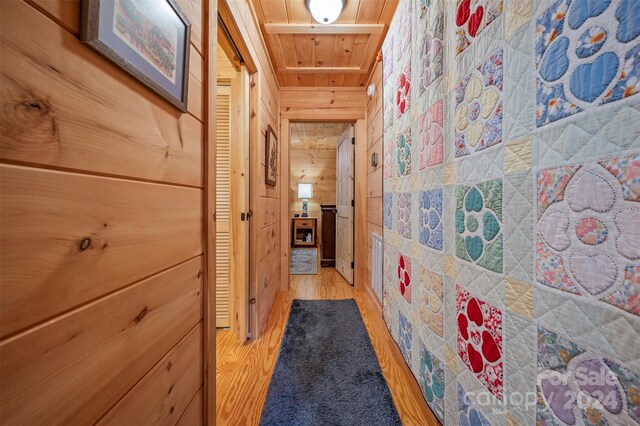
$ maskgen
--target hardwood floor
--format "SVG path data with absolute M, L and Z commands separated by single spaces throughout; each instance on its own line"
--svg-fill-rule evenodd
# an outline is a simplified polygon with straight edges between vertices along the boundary
M 296 298 L 301 299 L 337 299 L 354 298 L 358 305 L 385 378 L 389 386 L 395 404 L 404 425 L 439 425 L 437 420 L 425 403 L 417 383 L 407 367 L 397 346 L 389 334 L 378 311 L 367 294 L 355 290 L 332 268 L 321 268 L 318 275 L 291 275 L 291 290 L 279 294 L 268 319 L 264 333 L 258 341 L 242 344 L 236 341 L 232 333 L 226 330 L 219 330 L 216 335 L 216 425 L 258 425 L 270 380 L 278 354 L 281 338 L 283 334 L 292 300 Z

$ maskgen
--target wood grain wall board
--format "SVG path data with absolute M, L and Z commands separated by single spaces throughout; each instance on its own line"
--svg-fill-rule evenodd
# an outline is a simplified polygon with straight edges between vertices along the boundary
M 3 272 L 1 305 L 2 335 L 6 336 L 164 269 L 202 253 L 202 190 L 6 165 L 0 165 L 0 177 L 2 181 L 0 225 L 3 231 L 0 237 L 0 248 L 3 254 L 0 263 Z
M 46 15 L 52 18 L 55 22 L 74 34 L 79 34 L 80 24 L 80 16 L 79 12 L 81 5 L 81 0 L 70 0 L 66 1 L 56 0 L 25 0 L 29 3 L 41 11 Z
M 262 289 L 261 292 L 262 303 L 258 306 L 258 311 L 259 323 L 261 327 L 260 334 L 263 334 L 268 317 L 271 312 L 274 301 L 277 293 L 280 289 L 279 275 L 280 269 L 280 264 L 279 247 L 277 252 L 273 252 L 260 261 L 257 272 L 258 282 Z
M 370 198 L 381 197 L 383 192 L 382 184 L 382 168 L 380 167 L 375 171 L 368 175 L 368 189 L 367 196 Z
M 271 1 L 251 0 L 257 13 L 258 24 L 262 29 L 275 68 L 278 81 L 284 86 L 309 87 L 344 86 L 363 87 L 366 83 L 382 41 L 399 0 L 355 0 L 347 2 L 335 25 L 354 24 L 384 24 L 382 34 L 372 30 L 370 34 L 350 34 L 348 29 L 344 29 L 345 34 L 335 34 L 335 27 L 318 25 L 307 34 L 292 34 L 287 31 L 286 24 L 311 24 L 315 23 L 303 2 L 294 0 L 275 0 Z M 363 69 L 363 75 L 352 75 L 343 73 L 339 67 L 351 66 Z M 297 67 L 323 67 L 323 69 L 311 74 L 295 72 Z M 327 72 L 324 67 L 334 67 L 335 72 Z M 267 29 L 264 24 L 280 24 L 276 27 L 270 25 Z M 293 74 L 287 68 L 294 70 Z
M 254 13 L 255 9 L 250 0 L 223 0 L 226 7 L 232 14 L 238 25 L 242 41 L 246 46 L 250 59 L 248 60 L 243 56 L 250 72 L 259 72 L 259 76 L 260 80 L 267 84 L 276 99 L 279 89 L 266 46 L 264 39 L 259 27 L 259 23 Z M 250 62 L 254 62 L 257 68 L 251 69 Z M 234 38 L 235 43 L 240 41 Z
M 195 327 L 122 398 L 96 425 L 103 425 L 148 424 L 172 426 L 176 424 L 202 385 L 202 328 L 201 323 Z
M 230 264 L 230 326 L 239 341 L 245 341 L 249 332 L 249 271 L 250 267 L 249 256 L 250 246 L 249 229 L 250 225 L 243 214 L 250 211 L 249 163 L 250 153 L 250 125 L 249 110 L 250 90 L 249 85 L 250 79 L 246 67 L 242 66 L 237 77 L 232 80 L 231 85 L 232 123 L 231 130 L 232 139 L 231 146 L 231 211 L 230 221 L 231 225 Z
M 358 219 L 354 222 L 355 248 L 354 246 L 355 274 L 355 284 L 358 289 L 364 289 L 366 285 L 366 265 L 367 249 L 362 243 L 366 241 L 367 226 L 365 220 L 361 220 L 367 210 L 367 194 L 368 180 L 366 164 L 367 160 L 366 155 L 367 151 L 366 128 L 366 121 L 360 118 L 355 125 L 355 136 L 356 140 L 355 147 L 355 214 Z
M 369 97 L 367 101 L 367 124 L 370 125 L 373 120 L 377 111 L 381 110 L 382 106 L 383 94 L 381 66 L 381 62 L 377 62 L 372 73 L 371 78 L 367 85 L 373 84 L 375 87 L 375 92 L 373 97 Z
M 262 205 L 262 191 L 266 192 L 266 188 L 262 190 L 266 178 L 258 176 L 265 170 L 260 161 L 260 150 L 259 145 L 264 142 L 259 112 L 260 100 L 260 88 L 261 80 L 259 74 L 251 74 L 250 79 L 250 149 L 249 156 L 250 170 L 255 171 L 250 173 L 250 209 L 254 211 L 250 224 L 249 232 L 250 250 L 249 290 L 248 299 L 254 298 L 256 303 L 249 305 L 249 331 L 256 340 L 260 337 L 261 326 L 258 314 L 262 298 L 257 299 L 263 292 L 258 282 L 257 271 L 261 256 L 261 247 L 253 242 L 258 241 L 259 235 L 259 230 L 265 227 L 260 221 L 264 211 Z
M 321 183 L 321 181 L 328 179 L 335 179 L 336 175 L 336 158 L 335 149 L 331 150 L 328 149 L 324 150 L 302 149 L 292 148 L 290 153 L 291 163 L 291 174 L 297 179 L 303 179 L 308 180 L 312 183 Z
M 286 0 L 286 7 L 287 17 L 289 18 L 289 22 L 296 22 L 308 24 L 312 24 L 313 20 L 307 9 L 306 5 L 302 2 L 295 0 Z
M 281 91 L 280 103 L 281 117 L 291 121 L 304 122 L 354 122 L 359 119 L 365 118 L 366 93 L 363 89 L 343 88 L 327 89 L 323 90 L 317 89 L 298 89 L 288 88 Z
M 367 153 L 367 160 L 368 158 L 367 169 L 368 173 L 370 174 L 377 170 L 382 168 L 383 163 L 382 154 L 383 156 L 382 147 L 382 138 L 374 143 L 372 147 L 370 147 Z M 377 159 L 377 165 L 373 166 L 371 162 L 371 157 L 375 152 L 378 158 Z M 377 183 L 382 188 L 382 183 L 381 181 Z
M 143 409 L 121 411 L 118 423 L 130 423 L 135 416 L 146 416 L 156 423 L 175 423 L 197 390 L 198 383 L 184 395 L 179 381 L 171 391 L 139 381 L 164 356 L 182 358 L 193 354 L 189 368 L 201 383 L 203 344 L 182 354 L 183 345 L 174 346 L 202 318 L 202 247 L 203 125 L 207 108 L 204 33 L 205 14 L 201 0 L 177 0 L 192 23 L 190 60 L 188 114 L 184 114 L 79 41 L 80 0 L 31 0 L 0 2 L 0 36 L 4 58 L 0 67 L 3 100 L 1 153 L 3 189 L 0 209 L 3 231 L 0 249 L 13 255 L 10 269 L 2 262 L 2 314 L 6 302 L 38 312 L 35 318 L 14 312 L 23 323 L 10 325 L 1 317 L 4 340 L 0 343 L 2 376 L 1 395 L 3 423 L 13 418 L 37 419 L 28 423 L 93 423 L 118 402 L 143 400 Z M 22 268 L 28 269 L 26 298 L 15 292 L 22 284 L 3 279 L 7 270 L 14 274 Z M 159 409 L 156 398 L 180 402 Z M 6 237 L 5 229 L 24 232 Z M 85 236 L 89 246 L 77 248 Z M 203 408 L 202 399 L 191 406 Z M 204 333 L 192 330 L 201 341 Z M 194 377 L 173 371 L 184 379 Z
M 0 344 L 1 404 L 4 424 L 93 424 L 111 407 L 141 378 L 184 336 L 202 319 L 202 258 L 198 257 L 42 325 L 5 341 Z
M 333 149 L 316 150 L 312 149 L 297 149 L 301 145 L 294 143 L 294 137 L 290 138 L 292 143 L 289 153 L 290 158 L 289 187 L 289 208 L 290 214 L 288 219 L 292 217 L 294 212 L 300 213 L 302 209 L 302 201 L 297 196 L 298 183 L 313 183 L 314 196 L 308 201 L 308 216 L 318 218 L 317 239 L 321 242 L 322 231 L 321 204 L 336 204 L 336 143 L 340 134 L 326 138 L 327 146 L 332 146 Z M 315 126 L 309 128 L 309 123 L 298 123 L 297 126 L 303 126 L 309 131 L 313 131 Z M 339 125 L 331 128 L 331 130 L 342 128 L 343 132 L 348 125 L 341 122 Z M 323 129 L 324 124 L 319 124 L 317 129 Z
M 188 100 L 187 108 L 188 112 L 200 121 L 204 122 L 203 100 L 204 96 L 202 81 L 202 69 L 204 61 L 202 57 L 192 45 L 189 60 L 189 77 Z
M 181 10 L 187 17 L 191 25 L 191 42 L 201 55 L 204 56 L 204 45 L 206 41 L 203 36 L 204 17 L 202 0 L 176 0 L 177 3 Z
M 367 131 L 368 144 L 368 148 L 372 148 L 373 144 L 382 138 L 383 132 L 382 111 L 378 110 L 374 116 L 372 121 L 369 125 Z
M 73 35 L 77 36 L 80 31 L 80 2 L 73 0 L 69 1 L 63 0 L 27 0 L 37 8 L 43 11 L 55 21 L 64 27 L 67 31 L 71 31 Z M 188 111 L 202 122 L 202 111 L 201 107 L 202 99 L 202 94 L 195 91 L 202 90 L 199 83 L 190 70 L 189 81 L 189 94 L 187 107 Z M 192 43 L 190 55 L 190 63 L 194 60 L 203 60 L 199 51 L 195 50 Z M 193 40 L 193 34 L 198 34 L 198 29 L 192 31 L 192 42 Z M 150 90 L 140 83 L 137 83 L 146 90 Z M 149 92 L 160 99 L 154 92 Z M 202 0 L 192 0 L 196 2 Z M 192 9 L 189 13 L 193 13 Z M 128 78 L 133 79 L 129 75 Z
M 365 117 L 365 112 L 363 108 L 343 108 L 341 109 L 291 109 L 282 113 L 282 118 L 285 118 L 291 121 L 315 121 L 319 122 L 334 121 L 352 122 Z
M 371 223 L 382 227 L 382 197 L 375 197 L 373 198 L 369 198 L 367 202 L 367 220 Z
M 278 253 L 280 246 L 280 221 L 265 227 L 259 230 L 259 242 L 261 246 L 261 251 L 260 255 L 262 260 L 267 256 L 273 253 Z
M 289 240 L 290 230 L 290 218 L 293 217 L 290 211 L 290 202 L 291 196 L 283 191 L 280 201 L 280 213 L 281 217 L 280 222 L 280 253 L 280 275 L 281 279 L 280 286 L 280 291 L 287 291 L 289 288 L 290 272 L 290 244 Z M 281 169 L 283 172 L 281 175 L 283 179 L 289 179 L 290 159 L 290 150 L 291 124 L 287 119 L 282 119 L 280 128 L 281 140 Z
M 336 151 L 336 141 L 350 123 L 291 123 L 291 145 L 292 149 L 332 150 Z
M 232 34 L 237 34 L 242 41 L 241 52 L 249 70 L 252 74 L 250 78 L 250 161 L 251 197 L 250 204 L 253 215 L 251 220 L 250 241 L 257 241 L 259 231 L 267 226 L 278 224 L 280 217 L 280 200 L 282 184 L 280 161 L 278 161 L 277 184 L 275 188 L 264 184 L 264 149 L 266 130 L 269 124 L 275 129 L 279 129 L 279 87 L 269 57 L 265 42 L 259 28 L 259 23 L 253 13 L 262 14 L 261 5 L 251 4 L 250 0 L 235 1 L 224 0 L 220 3 L 222 15 L 235 22 Z M 249 256 L 252 266 L 250 273 L 250 297 L 255 298 L 257 303 L 250 305 L 252 322 L 251 327 L 252 338 L 259 338 L 264 325 L 260 313 L 270 310 L 273 298 L 259 283 L 258 271 L 260 259 L 263 259 L 264 248 L 259 244 L 251 244 Z M 264 2 L 265 7 L 270 7 L 272 2 Z M 275 276 L 277 281 L 279 275 L 279 268 Z
M 379 314 L 382 315 L 381 305 L 372 288 L 371 259 L 372 241 L 370 235 L 374 232 L 382 237 L 382 195 L 383 191 L 382 178 L 382 134 L 383 130 L 382 115 L 382 62 L 376 62 L 367 85 L 372 84 L 376 87 L 375 96 L 367 98 L 366 108 L 367 112 L 367 136 L 368 142 L 367 161 L 368 183 L 367 214 L 367 253 L 366 290 L 370 295 Z M 375 152 L 378 156 L 378 163 L 375 167 L 371 163 L 371 157 Z
M 81 0 L 26 0 L 26 1 L 45 13 L 66 29 L 76 35 L 80 34 L 80 16 Z M 197 49 L 201 56 L 203 56 L 203 41 L 202 30 L 204 18 L 202 4 L 202 0 L 176 0 L 181 10 L 187 17 L 191 25 L 191 43 Z
M 3 48 L 3 60 L 1 64 L 3 107 L 1 112 L 3 136 L 0 153 L 5 160 L 99 173 L 202 187 L 202 170 L 200 162 L 202 154 L 202 124 L 191 115 L 184 115 L 135 81 L 126 73 L 109 64 L 104 58 L 81 44 L 74 36 L 22 1 L 1 2 L 0 31 Z M 31 28 L 39 28 L 39 37 L 32 37 Z
M 216 278 L 213 272 L 215 261 L 216 242 L 214 236 L 216 232 L 215 211 L 216 187 L 215 181 L 216 171 L 216 136 L 217 96 L 217 60 L 218 34 L 219 2 L 213 1 L 206 1 L 203 5 L 203 45 L 205 61 L 204 69 L 204 78 L 206 82 L 205 125 L 205 133 L 202 141 L 203 147 L 202 167 L 203 171 L 203 186 L 202 203 L 204 252 L 203 261 L 204 270 L 203 299 L 202 307 L 203 315 L 203 384 L 198 396 L 202 400 L 195 402 L 191 402 L 189 408 L 195 405 L 200 407 L 200 424 L 213 424 L 215 420 L 215 367 L 216 363 L 215 336 L 215 325 L 214 320 L 216 301 L 215 296 Z
M 205 424 L 203 421 L 203 393 L 202 388 L 200 388 L 189 404 L 189 405 L 180 418 L 176 425 L 177 426 L 199 426 Z M 215 412 L 214 415 L 211 425 L 215 420 Z
M 268 226 L 279 222 L 280 216 L 280 211 L 279 200 L 274 198 L 264 197 L 260 197 L 259 203 L 258 207 L 260 212 L 259 220 L 257 221 L 258 229 L 261 229 Z
M 344 109 L 354 108 L 363 109 L 366 101 L 366 92 L 361 89 L 353 89 L 351 90 L 314 90 L 312 93 L 302 92 L 298 90 L 282 90 L 280 96 L 281 108 L 288 109 L 337 109 L 346 108 Z

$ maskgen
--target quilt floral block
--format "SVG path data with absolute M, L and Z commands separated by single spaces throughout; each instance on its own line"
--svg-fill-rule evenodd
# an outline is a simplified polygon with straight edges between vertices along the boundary
M 428 270 L 421 265 L 419 268 L 420 273 L 419 294 L 419 302 L 420 316 L 424 324 L 436 334 L 443 338 L 443 280 L 442 276 L 434 272 Z
M 394 166 L 395 160 L 395 147 L 398 143 L 394 139 L 385 135 L 383 145 L 384 143 L 383 168 L 383 175 L 385 180 L 393 177 Z
M 393 193 L 383 193 L 383 223 L 386 228 L 390 230 L 392 229 L 392 217 L 393 197 Z
M 455 21 L 456 29 L 456 51 L 458 55 L 471 45 L 472 41 L 488 26 L 499 16 L 503 13 L 503 0 L 457 0 Z
M 421 40 L 418 42 L 417 71 L 419 79 L 419 97 L 430 87 L 433 82 L 443 74 L 444 66 L 444 7 L 443 0 L 419 0 L 418 36 Z
M 397 194 L 398 205 L 397 216 L 397 230 L 400 235 L 407 239 L 411 239 L 411 193 L 401 193 Z
M 432 105 L 430 108 L 419 116 L 418 125 L 418 169 L 423 170 L 428 167 L 443 163 L 444 151 L 444 102 L 441 100 Z
M 638 94 L 640 71 L 640 11 L 636 0 L 557 0 L 536 19 L 536 121 L 536 125 L 540 127 L 572 115 Z
M 491 426 L 490 422 L 486 418 L 481 411 L 476 408 L 472 403 L 466 391 L 458 381 L 458 425 L 463 426 Z
M 396 142 L 397 177 L 410 175 L 412 168 L 412 159 L 411 148 L 412 142 L 411 125 L 409 124 L 405 129 L 397 134 Z
M 412 304 L 412 293 L 411 270 L 411 258 L 405 255 L 399 254 L 398 257 L 397 275 L 398 281 L 398 286 L 400 293 L 406 301 L 407 303 Z
M 426 349 L 426 347 L 422 341 L 420 341 L 420 349 L 419 384 L 423 394 L 428 404 L 440 421 L 444 423 L 444 412 L 445 374 L 444 363 L 437 357 Z
M 412 98 L 411 95 L 411 86 L 412 72 L 411 61 L 407 59 L 404 69 L 398 74 L 397 78 L 395 99 L 396 105 L 396 118 L 401 118 L 411 107 Z
M 390 82 L 383 87 L 383 97 L 384 99 L 382 109 L 383 107 L 383 116 L 384 132 L 388 131 L 389 129 L 394 123 L 396 112 L 396 105 L 395 101 L 396 97 L 396 85 Z
M 412 41 L 413 39 L 413 6 L 414 0 L 399 0 L 394 19 L 394 42 L 395 54 L 394 59 L 397 63 L 402 61 L 403 62 L 408 58 L 410 63 Z
M 635 425 L 640 424 L 640 374 L 627 368 L 608 358 L 600 356 L 549 330 L 539 327 L 538 332 L 537 392 L 538 394 L 536 416 L 538 425 Z
M 399 311 L 399 339 L 400 349 L 403 356 L 408 365 L 411 365 L 412 355 L 412 323 Z
M 499 399 L 503 398 L 503 366 L 502 325 L 502 314 L 501 310 L 471 295 L 458 284 L 456 288 L 456 307 L 458 328 L 457 339 L 457 350 L 460 358 L 470 371 L 474 373 L 489 392 Z
M 537 173 L 536 278 L 538 283 L 598 302 L 604 302 L 640 317 L 640 152 L 627 155 L 576 165 L 570 165 L 542 170 Z
M 443 204 L 443 190 L 440 188 L 431 190 L 425 191 L 419 193 L 419 241 L 423 245 L 438 250 L 443 250 L 443 226 L 442 222 Z
M 464 260 L 494 272 L 503 273 L 503 235 L 502 228 L 503 188 L 501 179 L 484 182 L 473 186 L 458 186 L 455 191 L 456 199 L 455 226 L 455 234 L 456 256 Z
M 459 82 L 455 88 L 455 156 L 460 157 L 472 154 L 498 144 L 502 143 L 503 107 L 503 51 L 499 50 L 491 55 L 484 63 L 479 66 L 470 74 Z
M 396 252 L 393 246 L 389 243 L 385 241 L 384 248 L 384 256 L 383 267 L 385 288 L 390 288 L 397 285 L 398 278 L 393 278 L 396 276 L 397 258 Z
M 383 81 L 383 86 L 387 85 L 392 74 L 394 69 L 395 64 L 394 59 L 394 39 L 392 30 L 390 29 L 382 47 L 383 71 L 382 77 Z

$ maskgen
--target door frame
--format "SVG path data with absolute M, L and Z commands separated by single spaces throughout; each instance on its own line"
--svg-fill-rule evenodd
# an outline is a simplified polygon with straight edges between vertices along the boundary
M 202 308 L 203 324 L 202 349 L 203 353 L 203 418 L 205 424 L 215 424 L 216 419 L 215 406 L 215 380 L 216 370 L 215 349 L 216 329 L 215 325 L 216 311 L 215 302 L 216 280 L 215 274 L 216 232 L 215 214 L 216 206 L 216 149 L 217 54 L 218 39 L 223 36 L 222 29 L 218 23 L 219 16 L 227 30 L 225 35 L 231 39 L 241 56 L 249 74 L 250 85 L 249 96 L 249 107 L 254 108 L 259 94 L 253 83 L 258 74 L 257 60 L 244 41 L 251 39 L 244 24 L 239 25 L 242 21 L 242 12 L 238 10 L 234 0 L 204 0 L 202 6 L 204 24 L 203 29 L 203 40 L 205 40 L 205 59 L 203 79 L 207 88 L 204 105 L 206 121 L 204 128 L 203 165 L 202 223 L 205 252 L 203 270 L 203 304 Z M 259 131 L 254 114 L 250 114 L 249 138 L 254 144 L 259 141 Z M 251 289 L 255 268 L 255 251 L 249 246 L 249 272 Z M 250 229 L 250 238 L 254 237 Z M 251 157 L 250 166 L 254 164 Z
M 229 324 L 237 340 L 246 341 L 250 331 L 249 305 L 250 283 L 250 234 L 252 226 L 246 214 L 250 209 L 250 181 L 252 172 L 249 159 L 249 155 L 252 145 L 250 135 L 250 77 L 245 65 L 241 64 L 236 78 L 231 84 L 231 114 L 238 114 L 230 121 L 235 124 L 230 129 L 242 143 L 233 143 L 234 138 L 230 137 L 231 146 L 230 185 L 230 283 L 229 299 L 231 316 Z
M 355 220 L 359 216 L 365 217 L 367 213 L 367 138 L 366 121 L 364 117 L 365 104 L 363 104 L 362 111 L 326 110 L 310 119 L 295 117 L 301 114 L 294 108 L 287 108 L 286 113 L 281 109 L 280 131 L 281 137 L 281 172 L 283 181 L 288 187 L 290 178 L 290 123 L 306 123 L 345 122 L 353 124 L 355 139 L 354 194 L 355 200 L 354 215 L 354 289 L 359 290 L 365 290 L 367 248 L 365 242 L 367 238 L 367 220 Z M 289 205 L 290 201 L 290 191 L 286 190 L 286 196 L 283 191 L 281 197 L 281 233 L 280 242 L 282 255 L 280 268 L 281 274 L 281 291 L 288 291 L 290 287 L 290 244 L 291 238 Z M 360 240 L 364 244 L 356 244 Z

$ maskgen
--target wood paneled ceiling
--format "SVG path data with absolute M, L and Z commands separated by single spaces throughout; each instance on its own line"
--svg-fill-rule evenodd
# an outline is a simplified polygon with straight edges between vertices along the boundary
M 306 0 L 252 0 L 271 58 L 280 86 L 337 87 L 348 87 L 365 86 L 399 0 L 347 0 L 341 15 L 334 24 L 320 25 L 312 17 L 306 6 Z
M 348 123 L 290 123 L 291 134 L 290 138 L 291 144 L 291 149 L 305 149 L 328 150 L 336 150 L 336 144 L 340 136 L 350 124 Z

